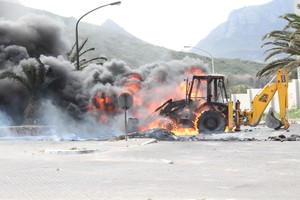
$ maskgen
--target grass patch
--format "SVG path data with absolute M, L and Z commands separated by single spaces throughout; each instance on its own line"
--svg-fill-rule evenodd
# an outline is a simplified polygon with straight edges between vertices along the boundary
M 298 118 L 300 118 L 300 109 L 290 109 L 292 110 L 288 110 L 288 117 L 293 119 Z
M 288 112 L 287 116 L 289 120 L 290 119 L 300 119 L 300 109 L 289 109 Z M 276 112 L 274 112 L 275 117 L 278 119 L 280 119 L 280 113 Z M 265 121 L 265 119 L 267 115 L 267 113 L 264 113 L 262 116 L 261 120 Z

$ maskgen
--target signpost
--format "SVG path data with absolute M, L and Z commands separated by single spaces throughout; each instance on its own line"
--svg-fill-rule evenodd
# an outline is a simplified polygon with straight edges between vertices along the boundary
M 118 98 L 118 106 L 124 110 L 125 122 L 125 138 L 127 141 L 127 134 L 128 130 L 127 125 L 127 111 L 133 104 L 133 99 L 131 95 L 127 93 L 122 93 Z

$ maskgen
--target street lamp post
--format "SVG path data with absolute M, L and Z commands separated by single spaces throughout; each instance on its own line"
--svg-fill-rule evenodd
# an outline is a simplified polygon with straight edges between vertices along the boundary
M 184 46 L 184 48 L 190 48 L 202 51 L 206 53 L 210 56 L 211 60 L 212 70 L 213 75 L 214 73 L 214 60 L 212 54 L 207 51 L 196 47 L 188 46 Z
M 81 19 L 92 12 L 101 8 L 108 6 L 117 5 L 121 4 L 121 1 L 117 1 L 117 2 L 110 3 L 105 5 L 100 6 L 86 13 L 78 19 L 77 23 L 76 24 L 76 54 L 77 70 L 81 69 L 80 68 L 79 61 L 79 51 L 78 36 L 78 25 Z

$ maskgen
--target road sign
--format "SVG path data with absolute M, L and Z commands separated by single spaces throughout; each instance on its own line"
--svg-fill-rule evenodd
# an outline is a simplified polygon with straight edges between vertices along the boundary
M 127 93 L 122 93 L 118 98 L 118 106 L 122 108 L 124 110 L 125 124 L 125 138 L 127 141 L 127 134 L 128 130 L 127 125 L 127 111 L 133 104 L 133 99 L 131 95 Z
M 118 106 L 120 107 L 124 110 L 128 110 L 133 104 L 133 99 L 131 95 L 127 93 L 122 93 L 118 98 Z

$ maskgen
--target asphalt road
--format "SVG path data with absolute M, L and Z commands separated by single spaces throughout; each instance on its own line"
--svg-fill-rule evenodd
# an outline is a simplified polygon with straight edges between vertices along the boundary
M 262 127 L 233 134 L 239 137 L 258 137 L 262 141 L 206 141 L 164 142 L 160 141 L 151 143 L 152 139 L 135 139 L 116 141 L 43 141 L 35 140 L 34 137 L 13 139 L 0 138 L 0 200 L 55 200 L 98 199 L 130 200 L 134 199 L 141 200 L 156 200 L 175 199 L 193 200 L 228 199 L 232 200 L 275 199 L 281 200 L 285 199 L 298 200 L 300 196 L 300 141 L 291 142 L 265 141 L 270 135 L 287 134 L 299 134 L 299 124 L 293 124 L 289 132 L 282 130 L 275 132 Z M 205 137 L 229 137 L 228 134 L 221 136 L 210 135 Z

